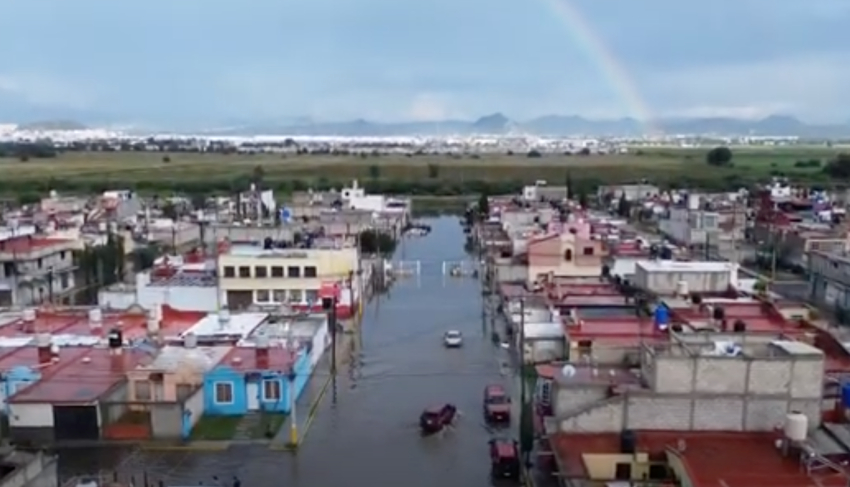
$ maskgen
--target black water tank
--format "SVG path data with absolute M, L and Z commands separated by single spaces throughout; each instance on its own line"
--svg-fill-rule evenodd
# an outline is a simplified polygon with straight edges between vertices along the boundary
M 123 347 L 123 334 L 121 330 L 117 328 L 112 328 L 109 332 L 107 336 L 109 348 L 113 348 L 114 349 Z
M 660 259 L 665 260 L 672 260 L 673 256 L 673 252 L 671 248 L 667 246 L 665 246 L 660 249 L 659 256 L 660 254 Z
M 716 320 L 723 320 L 725 317 L 725 310 L 721 307 L 715 307 L 713 311 L 713 319 Z
M 670 329 L 674 332 L 679 333 L 683 332 L 683 326 L 680 324 L 674 324 L 670 326 Z
M 622 430 L 620 436 L 620 453 L 625 454 L 634 454 L 636 451 L 637 442 L 637 438 L 635 432 L 631 430 Z
M 607 265 L 603 265 L 601 268 L 601 273 L 602 277 L 609 277 L 610 275 L 610 267 Z
M 733 325 L 733 331 L 738 333 L 742 333 L 746 331 L 746 323 L 741 320 L 737 320 Z
M 649 255 L 650 259 L 657 259 L 659 256 L 659 249 L 657 245 L 656 244 L 652 244 L 649 249 Z
M 270 250 L 273 248 L 274 242 L 272 238 L 267 236 L 264 240 L 263 248 L 266 250 Z

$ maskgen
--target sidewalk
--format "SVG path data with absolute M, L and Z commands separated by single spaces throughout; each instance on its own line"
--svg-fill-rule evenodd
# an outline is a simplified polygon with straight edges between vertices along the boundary
M 331 350 L 328 349 L 314 370 L 312 375 L 296 403 L 296 415 L 298 439 L 298 446 L 303 443 L 316 416 L 320 403 L 328 391 L 332 382 L 331 369 Z M 288 416 L 278 432 L 271 441 L 270 448 L 277 450 L 293 450 L 298 447 L 291 445 L 290 438 L 292 415 Z M 341 332 L 337 337 L 337 347 L 338 371 L 345 358 L 344 351 L 352 337 Z

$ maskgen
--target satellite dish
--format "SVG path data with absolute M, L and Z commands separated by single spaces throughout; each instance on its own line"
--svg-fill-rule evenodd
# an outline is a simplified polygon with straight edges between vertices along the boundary
M 567 364 L 561 370 L 562 375 L 566 378 L 571 378 L 575 376 L 577 372 L 577 370 L 573 365 Z

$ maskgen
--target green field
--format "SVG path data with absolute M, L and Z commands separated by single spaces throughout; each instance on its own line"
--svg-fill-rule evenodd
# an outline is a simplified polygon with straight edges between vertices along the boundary
M 0 192 L 7 194 L 55 189 L 62 191 L 88 191 L 111 187 L 128 187 L 143 191 L 225 192 L 242 186 L 259 177 L 264 186 L 286 191 L 336 186 L 355 178 L 374 189 L 419 194 L 453 195 L 479 191 L 486 186 L 496 189 L 515 187 L 542 179 L 554 184 L 562 183 L 569 172 L 575 184 L 591 187 L 601 184 L 631 182 L 645 178 L 662 185 L 720 188 L 752 183 L 780 173 L 802 182 L 829 183 L 819 167 L 795 167 L 798 161 L 819 160 L 823 165 L 840 153 L 840 149 L 821 147 L 797 147 L 769 149 L 733 149 L 733 167 L 714 167 L 705 162 L 706 149 L 637 149 L 629 154 L 578 156 L 554 155 L 532 158 L 523 155 L 382 155 L 354 156 L 257 154 L 133 153 L 105 152 L 81 153 L 69 152 L 50 159 L 31 159 L 25 162 L 11 158 L 0 159 Z

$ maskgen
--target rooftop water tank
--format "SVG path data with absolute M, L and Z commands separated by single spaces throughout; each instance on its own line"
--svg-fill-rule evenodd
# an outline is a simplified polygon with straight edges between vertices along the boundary
M 197 337 L 196 335 L 192 333 L 187 333 L 189 334 L 184 335 L 183 340 L 185 349 L 186 348 L 195 348 L 197 345 Z
M 107 336 L 107 340 L 109 348 L 113 349 L 117 349 L 123 347 L 123 334 L 120 328 L 112 328 L 109 332 Z
M 659 304 L 654 311 L 654 323 L 657 329 L 663 330 L 666 329 L 669 323 L 669 311 L 664 304 Z
M 52 342 L 52 338 L 51 334 L 47 333 L 38 333 L 35 337 L 35 345 L 39 348 L 45 348 L 50 347 Z
M 228 309 L 227 308 L 223 308 L 219 310 L 218 316 L 218 320 L 221 325 L 224 325 L 230 322 L 230 313 Z
M 101 326 L 103 318 L 101 308 L 94 308 L 89 310 L 88 315 L 89 323 L 92 328 L 98 328 Z
M 631 430 L 626 429 L 621 431 L 620 436 L 620 453 L 625 454 L 633 454 L 636 452 L 637 442 L 637 438 L 635 432 Z
M 681 297 L 686 297 L 689 293 L 689 289 L 688 282 L 684 280 L 680 280 L 682 281 L 678 281 L 676 288 L 676 294 Z
M 262 334 L 263 335 L 258 335 L 256 338 L 256 347 L 259 349 L 268 349 L 270 345 L 270 341 L 268 335 Z
M 792 441 L 799 442 L 805 441 L 807 437 L 808 427 L 808 417 L 804 414 L 797 412 L 791 412 L 786 416 L 786 420 L 784 426 L 784 434 L 787 439 Z
M 160 324 L 159 320 L 154 317 L 148 317 L 146 327 L 148 332 L 151 333 L 157 333 L 160 329 Z
M 23 320 L 27 322 L 32 322 L 36 320 L 36 310 L 33 308 L 27 308 L 23 310 Z

